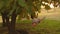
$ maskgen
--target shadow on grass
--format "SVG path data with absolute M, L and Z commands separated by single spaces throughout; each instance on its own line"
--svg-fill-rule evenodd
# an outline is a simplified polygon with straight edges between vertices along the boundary
M 24 33 L 29 34 L 60 34 L 60 21 L 52 20 L 44 20 L 40 23 L 36 25 L 38 26 L 34 27 L 32 27 L 32 22 L 28 20 L 24 21 L 17 21 L 16 26 L 16 31 L 21 34 L 26 34 Z M 0 28 L 0 34 L 4 34 L 9 32 L 8 31 L 7 28 Z

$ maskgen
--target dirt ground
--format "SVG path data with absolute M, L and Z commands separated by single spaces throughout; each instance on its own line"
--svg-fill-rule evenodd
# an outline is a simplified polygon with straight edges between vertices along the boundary
M 54 9 L 48 10 L 48 12 L 44 9 L 41 10 L 41 13 L 39 13 L 38 18 L 42 17 L 46 17 L 46 19 L 58 20 L 60 20 L 60 8 L 56 8 Z

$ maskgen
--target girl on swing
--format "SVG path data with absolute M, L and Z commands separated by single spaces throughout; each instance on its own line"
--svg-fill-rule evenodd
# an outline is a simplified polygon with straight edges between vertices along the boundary
M 37 25 L 39 22 L 40 24 L 40 19 L 36 17 L 38 17 L 38 13 L 37 16 L 33 17 L 31 14 L 32 21 L 32 25 L 33 27 Z
M 44 19 L 45 19 L 45 17 L 41 18 L 42 19 L 38 18 L 38 13 L 36 17 L 35 15 L 35 18 L 32 19 L 32 26 L 34 27 L 38 24 Z

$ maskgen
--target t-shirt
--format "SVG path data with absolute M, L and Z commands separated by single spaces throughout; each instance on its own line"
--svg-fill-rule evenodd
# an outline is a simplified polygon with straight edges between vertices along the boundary
M 41 21 L 39 20 L 41 19 L 35 18 L 31 21 L 34 23 L 39 23 Z

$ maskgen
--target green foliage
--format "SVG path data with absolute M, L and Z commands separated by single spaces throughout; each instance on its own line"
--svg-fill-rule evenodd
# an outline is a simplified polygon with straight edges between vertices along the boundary
M 27 9 L 25 11 L 30 14 L 33 14 L 36 10 L 38 11 L 38 10 L 40 10 L 41 3 L 40 3 L 41 1 L 38 0 L 27 0 L 27 2 L 25 0 L 0 0 L 0 8 L 2 11 L 0 11 L 0 12 L 4 12 L 6 10 L 9 9 L 9 14 L 8 15 L 11 15 L 13 13 L 14 10 L 17 10 L 14 12 L 17 14 L 20 12 L 21 13 L 22 12 L 21 6 L 23 8 Z M 35 8 L 35 11 L 32 11 L 33 6 Z M 33 2 L 35 2 L 35 5 L 34 4 Z M 36 6 L 35 5 L 36 5 Z M 35 7 L 34 6 L 35 6 Z M 2 9 L 3 8 L 3 9 Z
M 0 1 L 0 10 L 4 5 L 3 1 Z
M 27 6 L 24 0 L 17 0 L 19 5 L 23 7 L 26 7 Z

